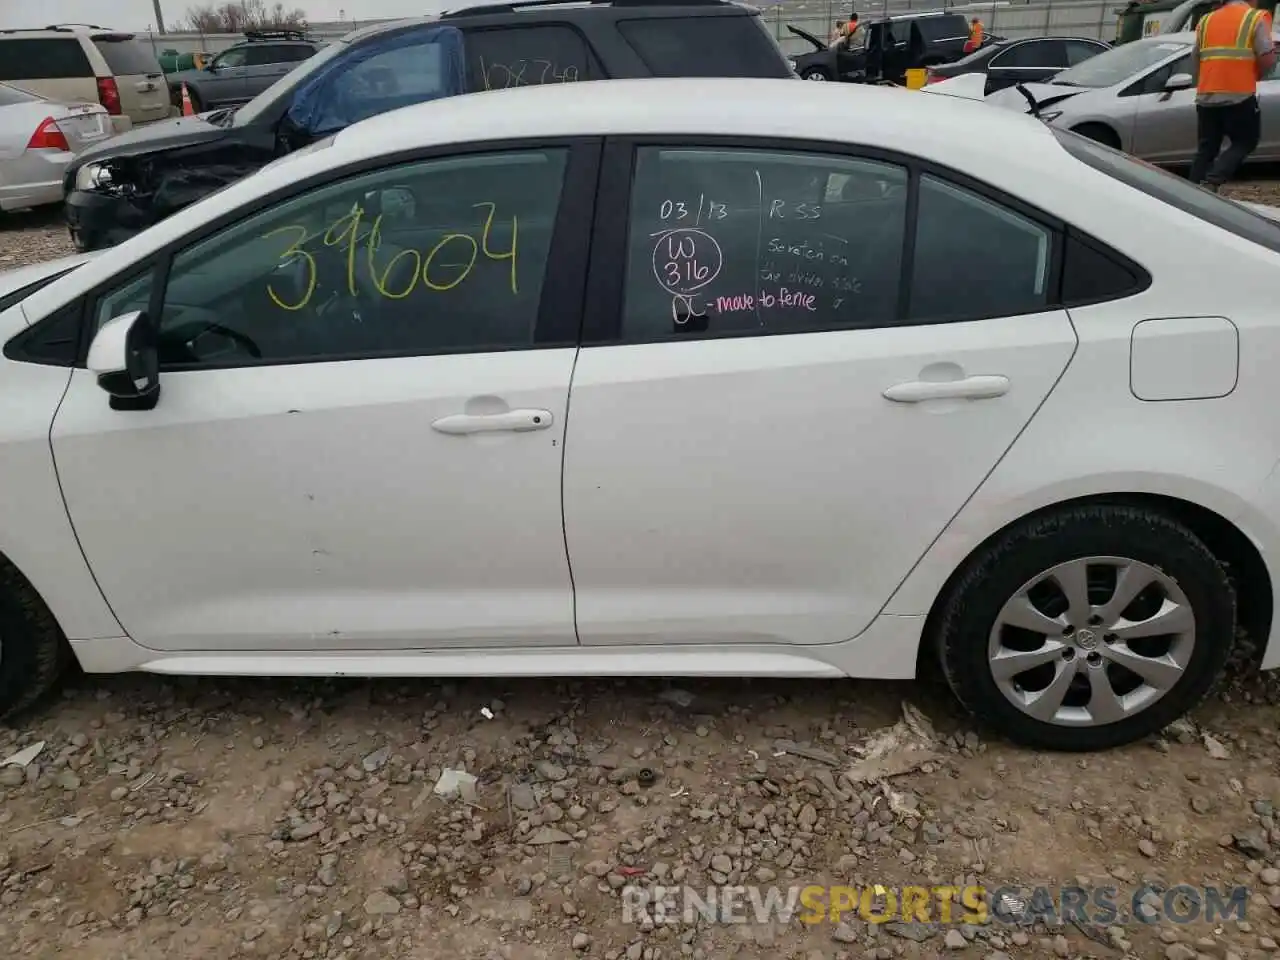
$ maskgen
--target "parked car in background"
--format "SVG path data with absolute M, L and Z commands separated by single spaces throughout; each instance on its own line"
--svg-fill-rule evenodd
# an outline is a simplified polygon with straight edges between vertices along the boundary
M 113 131 L 110 117 L 105 108 L 96 103 L 70 104 L 59 103 L 0 81 L 0 212 L 59 203 L 63 198 L 63 177 L 75 153 L 110 137 Z
M 116 133 L 170 117 L 171 104 L 160 65 L 150 46 L 131 33 L 114 31 L 91 25 L 66 25 L 32 29 L 0 29 L 0 80 L 60 102 L 98 102 L 109 112 Z
M 963 48 L 969 37 L 968 22 L 962 14 L 941 11 L 909 13 L 862 21 L 854 34 L 838 43 L 830 44 L 800 28 L 788 24 L 788 31 L 813 45 L 814 51 L 790 58 L 796 73 L 804 79 L 816 81 L 857 81 L 879 70 L 884 79 L 897 83 L 903 83 L 906 70 L 950 62 L 963 56 Z M 985 37 L 984 45 L 999 38 Z
M 213 54 L 203 51 L 180 52 L 171 48 L 160 52 L 157 57 L 163 71 L 166 75 L 180 71 L 203 69 L 212 58 Z
M 1014 40 L 1003 40 L 983 45 L 979 50 L 954 62 L 928 67 L 926 84 L 933 84 L 966 74 L 983 74 L 987 78 L 982 93 L 989 94 L 1019 82 L 1046 81 L 1061 71 L 1109 49 L 1110 45 L 1096 39 L 1068 37 L 1043 37 Z
M 319 42 L 308 39 L 299 31 L 245 31 L 245 41 L 220 52 L 201 66 L 169 73 L 166 78 L 172 103 L 181 106 L 181 88 L 185 83 L 195 112 L 243 104 L 265 90 L 300 63 L 314 55 L 321 46 Z
M 726 0 L 675 4 L 638 0 L 589 3 L 518 2 L 458 10 L 436 18 L 405 20 L 363 28 L 325 47 L 242 108 L 186 117 L 120 138 L 104 148 L 87 152 L 67 174 L 67 215 L 72 238 L 80 250 L 114 244 L 280 156 L 324 138 L 357 121 L 409 104 L 476 91 L 613 78 L 696 75 L 788 78 L 794 75 L 757 9 Z
M 1192 60 L 1195 33 L 1159 35 L 1119 46 L 1062 72 L 1047 83 L 1031 83 L 993 93 L 985 102 L 993 106 L 1034 114 L 1047 123 L 1072 131 L 1156 164 L 1179 165 L 1191 163 L 1197 148 L 1195 97 Z M 1280 161 L 1280 82 L 1275 68 L 1256 85 L 1262 117 L 1261 139 L 1249 161 Z
M 1156 734 L 1207 696 L 1247 637 L 1265 670 L 1280 667 L 1280 638 L 1272 603 L 1280 575 L 1280 393 L 1272 359 L 1280 350 L 1273 278 L 1280 270 L 1280 227 L 1237 204 L 1067 131 L 986 106 L 882 89 L 796 88 L 796 81 L 702 78 L 551 86 L 440 100 L 369 119 L 220 192 L 0 308 L 0 546 L 0 712 L 33 703 L 73 657 L 88 672 L 243 675 L 911 677 L 937 663 L 958 700 L 986 726 L 1041 749 L 1100 750 Z

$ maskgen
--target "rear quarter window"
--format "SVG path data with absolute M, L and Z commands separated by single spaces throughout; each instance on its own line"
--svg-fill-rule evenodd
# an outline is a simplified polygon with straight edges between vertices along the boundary
M 572 27 L 556 25 L 539 25 L 470 30 L 465 32 L 468 87 L 475 91 L 601 79 L 606 77 L 582 35 Z
M 33 38 L 27 39 L 0 39 L 0 81 L 11 81 L 90 78 L 95 74 L 77 38 Z
M 154 52 L 149 46 L 134 38 L 115 37 L 95 37 L 92 41 L 114 76 L 122 76 L 158 74 L 163 71 Z
M 915 24 L 926 41 L 932 41 L 968 37 L 968 27 L 964 18 L 960 16 L 942 16 L 940 17 L 922 17 L 916 20 Z M 895 34 L 899 33 L 895 23 Z M 904 28 L 910 25 L 902 24 Z
M 794 76 L 780 50 L 758 16 L 718 16 L 714 17 L 660 17 L 620 21 L 617 26 L 622 36 L 635 51 L 654 77 L 708 76 L 784 78 Z

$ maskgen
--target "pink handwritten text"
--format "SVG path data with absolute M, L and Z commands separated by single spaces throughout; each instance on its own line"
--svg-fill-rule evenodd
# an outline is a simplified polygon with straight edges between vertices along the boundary
M 760 308 L 768 309 L 778 307 L 803 309 L 812 312 L 816 312 L 816 295 L 779 286 L 775 291 L 760 290 L 757 294 L 742 294 L 717 297 L 713 304 L 718 313 L 729 313 L 751 311 Z

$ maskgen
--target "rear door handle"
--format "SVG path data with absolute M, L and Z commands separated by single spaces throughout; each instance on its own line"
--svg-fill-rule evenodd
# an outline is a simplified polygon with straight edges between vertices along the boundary
M 553 422 L 553 416 L 550 411 L 539 409 L 517 409 L 501 413 L 482 415 L 455 414 L 438 419 L 432 423 L 433 430 L 450 435 L 463 435 L 488 432 L 529 432 L 549 428 Z
M 937 399 L 969 399 L 974 400 L 996 398 L 1008 392 L 1010 384 L 1007 377 L 995 375 L 975 376 L 949 381 L 914 381 L 897 384 L 884 390 L 883 396 L 891 401 L 905 403 L 916 403 Z

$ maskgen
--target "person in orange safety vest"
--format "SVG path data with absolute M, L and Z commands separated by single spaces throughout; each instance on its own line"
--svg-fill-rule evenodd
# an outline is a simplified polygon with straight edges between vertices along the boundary
M 1202 17 L 1197 26 L 1192 65 L 1196 78 L 1197 150 L 1189 175 L 1191 180 L 1215 192 L 1232 177 L 1261 139 L 1261 117 L 1257 94 L 1257 81 L 1274 67 L 1276 57 L 1270 18 L 1256 8 L 1256 0 L 1231 0 Z M 1229 141 L 1229 147 L 1222 149 L 1223 139 Z
M 971 19 L 969 37 L 963 48 L 963 52 L 967 54 L 976 51 L 982 45 L 984 34 L 983 26 L 979 18 L 975 16 Z

